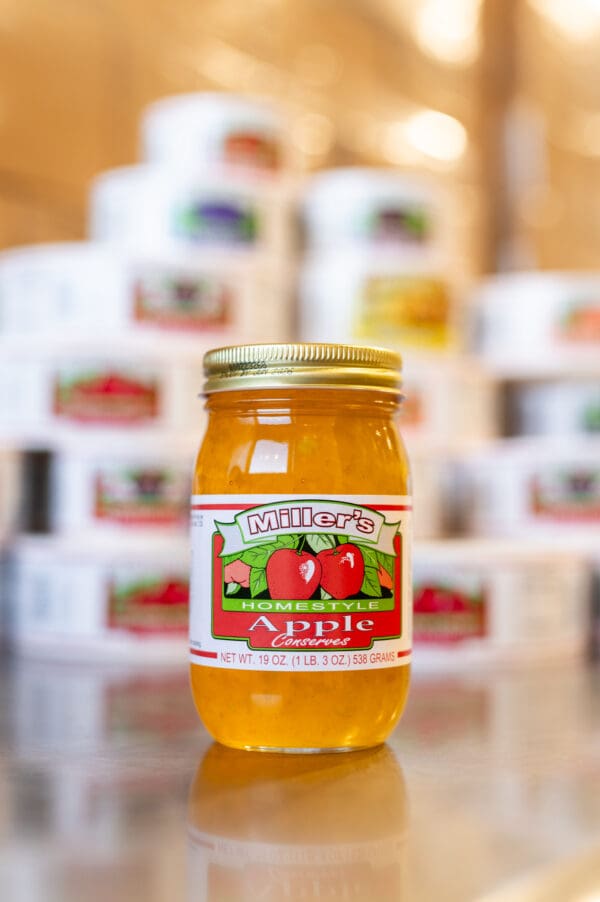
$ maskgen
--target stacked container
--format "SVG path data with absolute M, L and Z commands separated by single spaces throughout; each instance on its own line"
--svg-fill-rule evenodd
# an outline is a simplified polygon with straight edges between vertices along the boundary
M 600 300 L 600 276 L 594 274 L 527 272 L 496 276 L 483 282 L 476 294 L 473 308 L 479 358 L 502 384 L 505 398 L 505 438 L 464 456 L 459 471 L 465 527 L 469 532 L 493 540 L 512 538 L 546 550 L 548 573 L 556 560 L 567 556 L 596 574 L 596 585 L 600 571 Z M 589 593 L 584 588 L 570 593 L 571 615 L 583 601 L 588 616 L 580 619 L 582 634 L 590 638 Z
M 20 537 L 14 543 L 12 587 L 8 601 L 11 634 L 19 645 L 59 656 L 185 659 L 188 584 L 187 515 L 192 463 L 203 426 L 201 391 L 203 353 L 212 346 L 250 341 L 281 341 L 289 338 L 289 213 L 282 170 L 285 154 L 278 115 L 260 103 L 221 95 L 190 95 L 160 101 L 143 116 L 143 140 L 147 162 L 101 174 L 91 188 L 90 241 L 14 249 L 0 255 L 0 391 L 3 441 L 16 448 L 51 451 L 47 496 L 33 499 L 34 508 L 47 507 L 48 535 Z
M 414 177 L 384 170 L 337 170 L 317 176 L 307 192 L 304 211 L 308 247 L 300 287 L 300 333 L 307 340 L 347 340 L 391 346 L 403 352 L 405 397 L 402 427 L 413 466 L 416 545 L 414 559 L 415 669 L 553 660 L 583 653 L 588 639 L 589 568 L 577 545 L 559 549 L 555 546 L 556 524 L 565 518 L 582 535 L 598 515 L 600 492 L 599 450 L 581 436 L 567 445 L 546 440 L 500 440 L 505 416 L 534 433 L 574 434 L 599 428 L 600 394 L 589 368 L 598 355 L 596 279 L 533 275 L 500 277 L 485 284 L 479 304 L 466 306 L 446 276 L 456 268 L 444 252 L 443 221 L 451 221 L 444 194 Z M 537 377 L 537 382 L 523 381 L 505 404 L 505 377 Z M 465 504 L 472 538 L 463 537 Z
M 600 275 L 563 273 L 522 273 L 492 278 L 481 286 L 477 299 L 479 354 L 506 384 L 508 438 L 469 460 L 465 468 L 468 507 L 467 517 L 470 527 L 489 536 L 535 534 L 557 540 L 585 535 L 585 544 L 595 534 L 600 551 Z
M 300 333 L 305 340 L 377 342 L 383 337 L 405 351 L 453 351 L 459 344 L 459 312 L 444 274 L 445 267 L 436 233 L 436 198 L 432 187 L 414 178 L 399 175 L 391 170 L 343 169 L 322 173 L 315 178 L 307 191 L 304 208 L 307 251 L 301 283 Z
M 300 284 L 300 334 L 304 340 L 345 341 L 387 346 L 401 351 L 404 361 L 405 397 L 402 426 L 413 464 L 416 536 L 428 538 L 443 536 L 449 520 L 448 454 L 464 442 L 475 443 L 494 434 L 496 423 L 494 385 L 481 368 L 465 357 L 464 313 L 457 293 L 447 276 L 450 268 L 440 232 L 445 199 L 440 190 L 416 176 L 391 170 L 341 169 L 319 174 L 308 187 L 304 205 L 306 253 Z
M 442 221 L 452 221 L 446 197 L 432 183 L 390 170 L 346 169 L 321 173 L 308 186 L 303 209 L 306 243 L 295 329 L 290 310 L 293 184 L 286 174 L 287 150 L 279 117 L 264 105 L 225 95 L 188 95 L 161 101 L 149 108 L 141 123 L 145 162 L 99 175 L 92 188 L 89 241 L 15 249 L 0 254 L 0 542 L 14 524 L 23 478 L 22 451 L 41 451 L 50 468 L 30 491 L 23 528 L 44 523 L 48 536 L 22 536 L 14 541 L 12 593 L 8 596 L 12 635 L 20 645 L 61 656 L 184 659 L 187 612 L 187 513 L 191 464 L 204 424 L 199 392 L 204 351 L 218 345 L 292 339 L 380 344 L 403 352 L 405 392 L 402 429 L 412 458 L 415 508 L 415 666 L 419 668 L 544 659 L 582 653 L 586 640 L 589 561 L 600 571 L 600 391 L 600 276 L 540 273 L 499 276 L 484 283 L 474 304 L 466 306 L 447 276 L 455 267 L 445 251 Z

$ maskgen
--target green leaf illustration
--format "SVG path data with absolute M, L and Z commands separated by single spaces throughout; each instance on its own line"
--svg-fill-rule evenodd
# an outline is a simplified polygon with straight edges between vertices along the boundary
M 232 554 L 226 555 L 221 555 L 219 556 L 224 565 L 225 566 L 240 558 L 240 551 Z
M 394 575 L 394 570 L 395 560 L 394 556 L 387 554 L 383 552 L 377 551 L 376 555 L 378 563 L 385 569 L 392 579 Z
M 272 552 L 277 549 L 276 543 L 269 543 L 246 550 L 241 556 L 242 562 L 254 568 L 265 568 L 268 560 Z
M 287 548 L 294 549 L 298 547 L 299 541 L 299 537 L 296 535 L 281 535 L 277 538 L 276 545 L 281 548 Z
M 377 572 L 377 569 L 370 567 L 365 567 L 365 573 L 360 592 L 372 597 L 382 597 L 382 591 Z
M 229 596 L 234 595 L 240 590 L 240 584 L 235 582 L 231 582 L 226 584 L 225 594 Z
M 309 537 L 309 543 L 314 552 L 317 553 L 323 550 L 335 548 L 336 544 L 334 537 L 332 535 L 322 534 L 314 534 Z
M 327 600 L 332 598 L 332 596 L 328 593 L 321 587 L 320 590 L 320 598 L 324 600 Z
M 372 548 L 367 547 L 357 543 L 357 546 L 360 550 L 363 556 L 365 567 L 372 567 L 377 569 L 379 564 L 376 551 Z
M 250 575 L 250 591 L 253 598 L 263 592 L 267 589 L 267 583 L 266 574 L 264 569 L 252 568 Z
M 338 535 L 337 537 L 338 541 L 340 544 L 344 544 L 349 543 L 349 539 L 347 536 L 343 535 Z

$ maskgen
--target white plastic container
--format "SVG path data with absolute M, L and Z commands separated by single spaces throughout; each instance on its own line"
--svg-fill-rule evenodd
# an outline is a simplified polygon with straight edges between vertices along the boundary
M 0 555 L 6 541 L 17 526 L 19 507 L 22 498 L 23 458 L 20 452 L 8 447 L 2 447 L 0 451 Z
M 191 434 L 187 441 L 164 437 L 150 440 L 132 440 L 125 437 L 99 448 L 97 442 L 79 441 L 54 454 L 51 466 L 50 520 L 53 531 L 80 535 L 86 532 L 129 534 L 142 530 L 149 534 L 186 532 L 188 526 L 192 471 L 197 435 Z
M 0 253 L 0 334 L 69 336 L 115 334 L 127 330 L 153 338 L 159 333 L 173 337 L 187 336 L 196 344 L 204 342 L 212 346 L 261 340 L 285 340 L 288 336 L 290 316 L 285 272 L 277 261 L 254 255 L 249 257 L 236 251 L 144 254 L 93 242 L 71 242 L 18 248 Z
M 551 380 L 544 382 L 522 382 L 514 385 L 513 393 L 517 433 L 527 435 L 557 435 L 600 434 L 600 366 L 596 378 Z
M 592 365 L 597 368 L 600 355 L 600 274 L 524 272 L 494 277 L 483 282 L 474 298 L 478 307 L 479 327 L 479 347 L 482 355 L 502 373 L 509 375 L 564 372 L 565 367 L 579 373 Z
M 263 102 L 246 97 L 223 93 L 194 93 L 165 97 L 146 108 L 141 123 L 144 158 L 150 162 L 171 165 L 202 166 L 213 171 L 240 172 L 253 177 L 269 175 L 277 172 L 285 161 L 282 118 L 276 110 Z
M 388 248 L 421 255 L 435 239 L 436 213 L 432 188 L 420 179 L 386 169 L 343 168 L 326 171 L 314 177 L 307 186 L 304 205 L 304 216 L 308 246 L 313 248 L 332 249 L 341 246 L 361 246 L 365 248 Z
M 411 469 L 413 508 L 413 533 L 416 539 L 427 539 L 438 538 L 444 534 L 447 526 L 449 497 L 447 480 L 449 472 L 448 468 L 447 455 L 438 450 L 414 446 L 408 441 L 408 447 Z
M 124 538 L 114 541 L 69 540 L 52 537 L 20 538 L 14 547 L 13 581 L 9 599 L 10 634 L 16 645 L 25 650 L 68 660 L 90 660 L 109 658 L 131 662 L 144 659 L 175 661 L 184 659 L 187 642 L 189 554 L 186 539 L 161 540 Z
M 201 352 L 187 357 L 165 340 L 152 352 L 146 344 L 139 345 L 134 340 L 103 342 L 43 342 L 37 339 L 24 341 L 6 340 L 0 344 L 0 437 L 20 442 L 67 438 L 75 434 L 116 430 L 123 434 L 170 429 L 189 432 L 203 427 L 202 405 L 198 397 L 203 382 Z
M 499 419 L 498 386 L 482 367 L 466 359 L 450 359 L 443 364 L 414 359 L 409 354 L 403 356 L 403 400 L 400 423 L 403 436 L 410 442 L 416 439 L 429 442 L 438 446 L 454 445 L 458 442 L 474 442 L 491 438 L 497 434 Z
M 94 240 L 118 243 L 134 249 L 157 250 L 223 249 L 249 252 L 260 250 L 276 254 L 288 251 L 290 241 L 288 204 L 272 186 L 258 186 L 238 178 L 212 176 L 205 170 L 191 170 L 184 167 L 167 168 L 147 164 L 110 170 L 98 176 L 92 184 L 89 231 Z
M 406 350 L 440 352 L 455 351 L 459 346 L 460 312 L 439 267 L 431 263 L 402 259 L 401 255 L 377 254 L 354 251 L 350 253 L 337 252 L 315 256 L 306 261 L 300 276 L 299 295 L 300 337 L 305 341 L 377 343 Z
M 582 558 L 572 552 L 526 543 L 471 540 L 455 540 L 432 543 L 417 543 L 414 550 L 413 569 L 414 599 L 414 666 L 417 670 L 540 662 L 583 655 L 589 642 L 591 621 L 591 592 L 589 568 Z
M 592 530 L 600 530 L 600 441 L 596 439 L 563 440 L 535 439 L 511 439 L 491 445 L 488 449 L 465 456 L 460 466 L 463 480 L 463 501 L 467 524 L 471 531 L 485 536 L 512 536 L 521 535 L 586 537 Z

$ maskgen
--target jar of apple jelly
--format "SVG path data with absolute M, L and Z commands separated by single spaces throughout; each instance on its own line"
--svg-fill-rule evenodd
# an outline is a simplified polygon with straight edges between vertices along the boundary
M 208 731 L 221 743 L 236 748 L 299 752 L 349 750 L 377 745 L 385 740 L 402 714 L 408 692 L 411 645 L 411 589 L 410 566 L 411 508 L 408 461 L 396 426 L 401 398 L 400 356 L 388 350 L 331 344 L 271 344 L 223 348 L 209 352 L 204 360 L 209 424 L 196 464 L 192 502 L 192 572 L 190 629 L 191 684 L 196 707 Z

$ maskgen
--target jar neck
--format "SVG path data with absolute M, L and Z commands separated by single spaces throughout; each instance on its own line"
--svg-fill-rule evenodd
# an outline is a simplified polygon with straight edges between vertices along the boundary
M 284 413 L 308 413 L 312 415 L 337 416 L 344 415 L 390 417 L 398 416 L 402 395 L 388 392 L 369 389 L 353 390 L 320 388 L 306 389 L 264 389 L 256 391 L 225 391 L 207 395 L 206 408 L 209 413 L 230 416 L 247 416 Z

